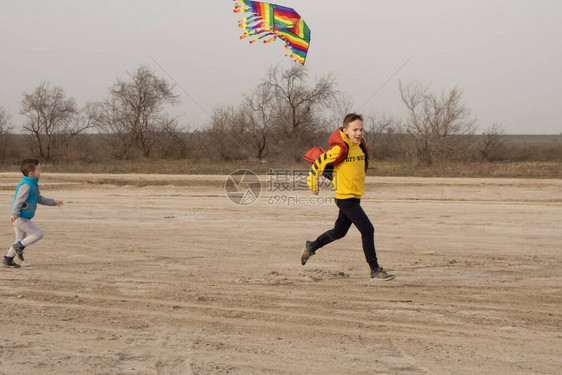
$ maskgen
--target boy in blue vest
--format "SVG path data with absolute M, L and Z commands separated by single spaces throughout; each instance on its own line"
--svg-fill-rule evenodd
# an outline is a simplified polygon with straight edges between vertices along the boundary
M 64 201 L 46 198 L 40 195 L 38 184 L 41 172 L 41 166 L 38 160 L 34 159 L 27 159 L 22 162 L 21 171 L 24 176 L 18 185 L 15 193 L 10 220 L 14 227 L 16 236 L 16 242 L 11 246 L 3 260 L 3 265 L 7 267 L 19 268 L 21 266 L 13 261 L 16 254 L 20 260 L 24 262 L 23 252 L 26 247 L 35 243 L 42 239 L 43 235 L 43 231 L 30 221 L 34 216 L 38 204 L 53 206 L 62 206 Z

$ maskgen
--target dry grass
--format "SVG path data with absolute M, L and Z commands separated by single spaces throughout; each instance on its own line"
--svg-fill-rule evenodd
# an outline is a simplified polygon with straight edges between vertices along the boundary
M 308 169 L 310 165 L 306 162 L 278 163 L 251 161 L 239 161 L 223 162 L 189 159 L 191 160 L 139 160 L 123 161 L 113 160 L 91 164 L 75 163 L 44 164 L 44 169 L 51 173 L 82 173 L 105 174 L 202 174 L 225 175 L 239 169 L 247 169 L 262 175 L 273 169 L 277 170 L 282 169 L 297 170 Z M 401 176 L 424 177 L 479 177 L 514 178 L 562 178 L 562 162 L 486 162 L 482 163 L 472 162 L 439 162 L 429 167 L 416 165 L 410 162 L 396 161 L 398 162 L 380 161 L 375 160 L 371 164 L 368 175 L 373 176 Z M 16 165 L 0 167 L 0 172 L 16 172 L 20 169 Z
M 406 162 L 375 162 L 368 175 L 389 176 L 435 177 L 483 177 L 506 178 L 553 178 L 558 179 L 562 178 L 562 163 L 558 162 L 488 162 L 480 163 L 474 162 L 470 163 L 462 162 L 445 162 L 437 163 L 431 167 L 419 166 Z

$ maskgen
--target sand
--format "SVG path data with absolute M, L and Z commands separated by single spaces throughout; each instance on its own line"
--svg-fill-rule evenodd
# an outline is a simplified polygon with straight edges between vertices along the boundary
M 189 176 L 50 174 L 45 169 L 40 184 L 44 196 L 65 200 L 64 209 L 40 206 L 34 222 L 45 231 L 45 239 L 27 249 L 21 269 L 0 268 L 0 375 L 25 374 L 551 374 L 559 374 L 562 367 L 562 180 L 407 178 L 369 177 L 362 205 L 374 223 L 377 252 L 382 266 L 397 277 L 393 282 L 371 282 L 358 231 L 353 227 L 345 238 L 322 249 L 304 267 L 299 264 L 303 243 L 330 228 L 338 213 L 328 190 L 320 193 L 325 202 L 310 202 L 307 191 L 283 191 L 264 187 L 257 202 L 246 206 L 235 205 L 224 195 L 225 176 Z M 13 240 L 13 229 L 8 220 L 17 173 L 0 173 L 0 209 L 5 219 L 0 227 L 0 239 L 6 251 Z M 292 203 L 283 203 L 284 194 Z

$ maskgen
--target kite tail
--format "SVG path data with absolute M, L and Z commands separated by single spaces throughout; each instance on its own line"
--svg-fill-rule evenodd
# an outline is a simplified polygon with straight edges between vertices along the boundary
M 238 13 L 247 12 L 251 9 L 250 8 L 247 4 L 243 3 L 243 0 L 233 0 L 235 3 L 234 13 Z
M 249 43 L 254 43 L 257 41 L 267 37 L 267 39 L 262 42 L 269 43 L 276 39 L 277 35 L 274 30 L 270 29 L 264 19 L 258 14 L 253 12 L 251 7 L 243 0 L 234 0 L 235 4 L 234 13 L 252 13 L 252 15 L 238 21 L 238 26 L 245 31 L 244 32 L 240 39 L 257 36 L 258 37 L 249 41 Z
M 250 28 L 265 27 L 267 26 L 263 19 L 262 18 L 258 16 L 253 15 L 238 21 L 238 26 L 241 28 Z
M 304 65 L 305 59 L 299 56 L 294 54 L 295 53 L 289 53 L 284 55 L 287 57 L 290 57 L 295 62 L 297 62 L 303 65 Z
M 304 65 L 306 57 L 301 55 L 303 54 L 299 54 L 298 51 L 293 48 L 290 44 L 285 44 L 285 48 L 290 51 L 289 53 L 285 54 L 286 57 L 290 57 L 295 62 L 297 62 L 303 65 Z M 285 38 L 281 37 L 281 38 L 285 40 Z
M 267 29 L 256 29 L 254 30 L 246 30 L 242 36 L 240 36 L 240 39 L 257 36 L 257 37 L 249 41 L 250 44 L 252 44 L 259 40 L 264 39 L 262 38 L 270 37 L 262 42 L 267 43 L 268 43 L 274 40 L 278 36 L 274 33 L 270 33 Z

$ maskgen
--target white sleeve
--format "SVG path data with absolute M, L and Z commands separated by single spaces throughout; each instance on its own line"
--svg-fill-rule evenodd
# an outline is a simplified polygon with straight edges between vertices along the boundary
M 28 198 L 30 191 L 30 187 L 26 184 L 22 184 L 19 188 L 19 189 L 15 198 L 12 208 L 11 216 L 15 216 L 19 217 L 21 208 Z

